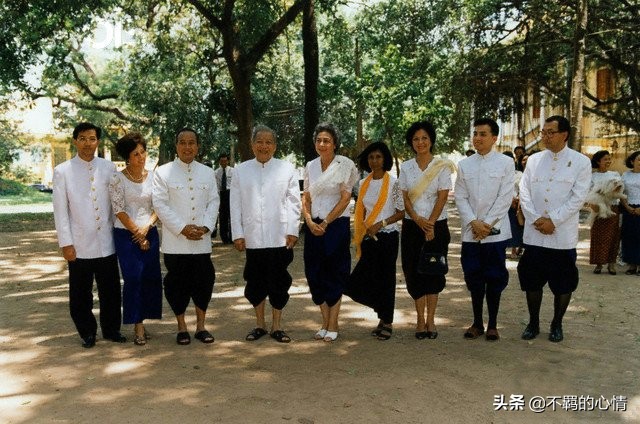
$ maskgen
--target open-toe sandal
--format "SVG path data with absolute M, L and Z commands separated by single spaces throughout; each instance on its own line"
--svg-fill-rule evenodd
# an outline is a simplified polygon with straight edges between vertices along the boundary
M 191 340 L 191 338 L 189 333 L 185 331 L 186 332 L 178 332 L 176 338 L 176 340 L 177 344 L 182 345 L 186 345 L 190 344 Z
M 256 341 L 268 333 L 265 329 L 258 327 L 255 328 L 249 332 L 245 338 L 246 341 Z
M 392 327 L 388 326 L 383 326 L 380 330 L 377 336 L 378 341 L 379 340 L 389 340 L 391 337 L 393 332 Z
M 215 340 L 212 334 L 210 333 L 206 330 L 201 330 L 197 332 L 196 332 L 194 336 L 195 339 L 199 340 L 203 343 L 208 344 L 213 343 Z
M 288 343 L 292 340 L 291 339 L 284 331 L 280 330 L 277 330 L 270 333 L 270 336 L 274 339 L 280 343 Z

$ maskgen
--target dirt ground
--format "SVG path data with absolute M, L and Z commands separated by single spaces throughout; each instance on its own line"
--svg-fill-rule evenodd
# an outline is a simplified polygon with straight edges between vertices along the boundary
M 175 344 L 175 320 L 165 301 L 163 320 L 146 322 L 152 338 L 145 347 L 99 340 L 94 349 L 82 349 L 68 312 L 66 264 L 58 253 L 54 230 L 0 234 L 0 423 L 295 423 L 513 423 L 538 422 L 583 423 L 640 422 L 640 276 L 593 274 L 588 262 L 588 230 L 582 227 L 578 261 L 582 279 L 564 320 L 565 340 L 557 345 L 547 340 L 549 321 L 552 315 L 552 298 L 547 288 L 543 302 L 540 337 L 530 342 L 519 339 L 528 317 L 524 295 L 519 289 L 514 260 L 508 260 L 512 280 L 503 295 L 499 318 L 500 342 L 462 339 L 463 330 L 471 323 L 471 302 L 462 278 L 459 260 L 459 230 L 455 216 L 451 221 L 452 239 L 447 287 L 441 295 L 437 313 L 438 339 L 415 340 L 413 303 L 407 294 L 399 262 L 396 310 L 393 339 L 379 342 L 368 334 L 377 321 L 371 311 L 346 298 L 342 305 L 340 337 L 333 344 L 311 339 L 320 317 L 317 308 L 312 304 L 304 276 L 300 243 L 291 269 L 294 281 L 284 318 L 285 328 L 294 340 L 289 344 L 279 344 L 267 337 L 252 343 L 243 338 L 254 325 L 253 311 L 243 297 L 242 269 L 244 256 L 216 240 L 213 256 L 217 277 L 207 325 L 217 338 L 213 346 L 194 341 L 189 347 Z M 123 326 L 123 333 L 132 338 L 132 326 Z M 189 313 L 192 334 L 195 324 L 191 307 Z

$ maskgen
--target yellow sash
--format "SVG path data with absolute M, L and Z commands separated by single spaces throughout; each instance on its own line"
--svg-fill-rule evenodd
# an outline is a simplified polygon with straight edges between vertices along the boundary
M 388 192 L 390 178 L 387 172 L 384 172 L 383 181 L 378 199 L 372 211 L 370 212 L 365 221 L 364 217 L 365 211 L 363 200 L 369 187 L 370 182 L 373 178 L 373 174 L 369 174 L 365 179 L 360 190 L 356 204 L 354 216 L 354 234 L 353 243 L 356 247 L 356 257 L 360 259 L 361 253 L 361 243 L 368 227 L 372 226 L 386 203 Z
M 432 164 L 425 169 L 416 185 L 408 191 L 408 197 L 413 204 L 417 198 L 424 192 L 432 181 L 440 172 L 440 171 L 446 167 L 450 168 L 452 172 L 456 172 L 456 167 L 454 163 L 447 159 L 434 158 Z

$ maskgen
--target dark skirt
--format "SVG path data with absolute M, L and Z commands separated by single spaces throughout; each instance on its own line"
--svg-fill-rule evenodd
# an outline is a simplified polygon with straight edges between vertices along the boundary
M 370 307 L 378 314 L 378 318 L 387 324 L 393 323 L 393 319 L 395 303 L 396 275 L 396 264 L 399 246 L 399 235 L 397 231 L 390 232 L 377 232 L 377 240 L 366 237 L 361 246 L 362 254 L 351 275 L 344 293 L 357 302 Z
M 308 282 L 313 302 L 318 306 L 326 302 L 331 308 L 340 300 L 349 277 L 351 264 L 350 243 L 350 219 L 346 217 L 340 217 L 328 225 L 324 235 L 315 237 L 305 225 L 305 232 L 304 251 L 303 255 L 305 268 L 305 275 Z
M 622 260 L 628 264 L 640 265 L 640 216 L 636 215 L 632 215 L 624 209 L 622 213 L 621 242 L 622 252 Z M 628 205 L 635 208 L 640 207 L 640 205 Z
M 590 253 L 590 264 L 597 264 L 601 265 L 616 262 L 619 250 L 620 238 L 619 215 L 617 206 L 611 206 L 616 214 L 606 219 L 596 218 L 593 223 L 591 230 Z
M 127 229 L 114 228 L 114 241 L 124 283 L 123 288 L 123 324 L 130 324 L 140 323 L 145 319 L 160 319 L 162 315 L 162 280 L 159 256 L 159 237 L 157 227 L 152 227 L 147 234 L 147 238 L 150 244 L 150 248 L 144 251 L 139 248 L 138 244 L 133 241 L 131 233 Z
M 437 221 L 435 225 L 435 238 L 430 241 L 425 241 L 424 231 L 412 220 L 407 219 L 403 219 L 401 242 L 401 256 L 402 266 L 408 291 L 410 295 L 414 300 L 428 294 L 439 294 L 444 288 L 446 283 L 446 279 L 444 275 L 420 275 L 417 271 L 421 249 L 424 244 L 429 252 L 440 253 L 446 256 L 448 253 L 448 246 L 450 242 L 450 234 L 446 219 Z

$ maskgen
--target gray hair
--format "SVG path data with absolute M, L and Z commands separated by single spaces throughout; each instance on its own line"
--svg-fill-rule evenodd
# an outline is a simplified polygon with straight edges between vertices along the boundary
M 254 126 L 252 133 L 251 142 L 255 142 L 255 140 L 258 134 L 262 132 L 267 132 L 271 134 L 273 137 L 275 143 L 276 139 L 276 134 L 274 130 L 269 127 L 265 125 L 259 124 L 258 124 Z

